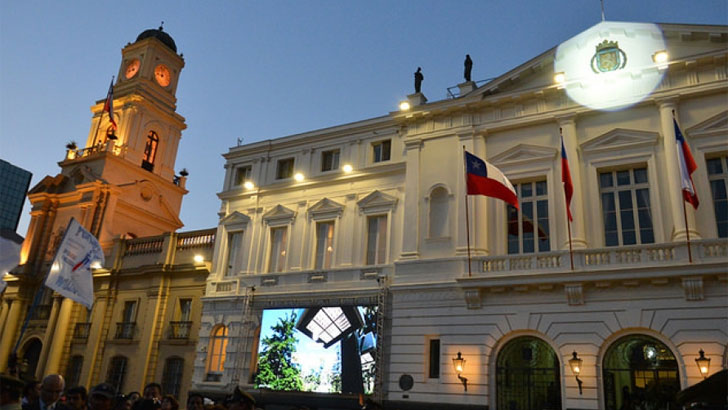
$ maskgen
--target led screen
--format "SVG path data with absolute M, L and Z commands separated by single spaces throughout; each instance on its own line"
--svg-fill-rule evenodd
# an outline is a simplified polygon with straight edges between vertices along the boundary
M 269 309 L 263 312 L 259 342 L 257 368 L 254 378 L 255 387 L 274 390 L 315 392 L 322 393 L 354 393 L 371 394 L 373 389 L 377 338 L 376 331 L 376 306 L 322 306 L 305 308 Z

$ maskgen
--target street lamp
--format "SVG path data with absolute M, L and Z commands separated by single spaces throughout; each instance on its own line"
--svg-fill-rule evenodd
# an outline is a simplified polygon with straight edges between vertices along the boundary
M 573 356 L 568 362 L 575 377 L 578 384 L 579 394 L 582 395 L 582 382 L 578 377 L 580 373 L 583 361 L 580 357 L 579 359 L 575 350 Z
M 452 359 L 454 368 L 458 378 L 462 383 L 464 387 L 464 391 L 468 392 L 467 391 L 467 379 L 460 374 L 464 371 L 464 366 L 466 361 L 461 357 L 461 352 L 457 352 L 457 357 Z
M 712 359 L 704 357 L 704 352 L 701 348 L 699 352 L 699 357 L 695 359 L 695 361 L 699 369 L 701 375 L 705 378 L 707 378 L 709 372 L 710 360 Z

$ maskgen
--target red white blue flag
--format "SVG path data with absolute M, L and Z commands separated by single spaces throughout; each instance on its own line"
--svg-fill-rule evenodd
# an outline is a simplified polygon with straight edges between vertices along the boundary
M 465 151 L 466 173 L 467 195 L 482 195 L 500 199 L 517 208 L 519 208 L 518 198 L 515 189 L 511 183 L 500 170 L 469 152 Z
M 107 112 L 109 115 L 109 119 L 112 126 L 115 131 L 117 129 L 117 125 L 114 119 L 113 108 L 113 76 L 111 82 L 108 92 L 105 103 L 103 108 L 103 112 Z
M 572 198 L 574 189 L 570 172 L 570 170 L 566 152 L 564 147 L 563 136 L 561 139 L 561 167 L 562 181 L 565 195 L 566 203 L 566 208 L 569 221 L 573 221 L 572 215 L 570 209 L 571 200 Z
M 677 146 L 677 158 L 681 182 L 681 186 L 684 200 L 692 205 L 696 209 L 699 207 L 699 202 L 692 179 L 691 175 L 697 168 L 697 166 L 685 139 L 675 119 L 673 119 Z

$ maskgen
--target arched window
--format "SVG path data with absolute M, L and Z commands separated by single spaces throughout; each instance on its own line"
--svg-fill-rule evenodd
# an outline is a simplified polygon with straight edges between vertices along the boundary
M 449 196 L 447 190 L 443 187 L 438 187 L 431 191 L 429 202 L 429 238 L 440 238 L 449 236 L 448 214 L 449 212 Z
M 117 393 L 122 392 L 125 376 L 127 371 L 128 363 L 128 359 L 123 356 L 114 356 L 111 360 L 108 369 L 106 382 L 113 386 Z
M 179 399 L 184 368 L 184 360 L 180 357 L 173 356 L 167 359 L 165 362 L 162 379 L 162 390 L 167 394 L 169 394 Z
M 605 400 L 605 410 L 618 410 L 624 408 L 679 408 L 675 401 L 675 395 L 680 389 L 678 366 L 675 357 L 668 347 L 657 339 L 644 335 L 630 335 L 621 338 L 611 345 L 604 356 L 603 369 Z
M 83 361 L 83 355 L 73 355 L 70 359 L 67 367 L 65 377 L 65 381 L 66 385 L 71 387 L 76 386 L 79 384 L 80 377 L 82 369 Z
M 211 333 L 208 349 L 207 366 L 207 381 L 220 381 L 224 369 L 224 365 L 228 340 L 228 330 L 226 326 L 221 324 L 216 326 Z
M 553 349 L 544 341 L 535 337 L 523 336 L 509 341 L 498 354 L 496 372 L 496 401 L 498 410 L 519 409 L 561 409 L 560 364 L 557 356 Z
M 155 131 L 150 131 L 147 137 L 147 139 L 143 154 L 142 167 L 143 168 L 149 171 L 153 171 L 156 154 L 159 141 L 159 137 Z

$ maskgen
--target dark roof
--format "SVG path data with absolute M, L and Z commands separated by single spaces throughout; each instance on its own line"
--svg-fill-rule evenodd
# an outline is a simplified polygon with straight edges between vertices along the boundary
M 177 49 L 175 42 L 170 35 L 163 31 L 162 25 L 157 29 L 149 29 L 144 31 L 137 37 L 136 42 L 152 37 L 157 39 L 160 41 L 176 53 Z

